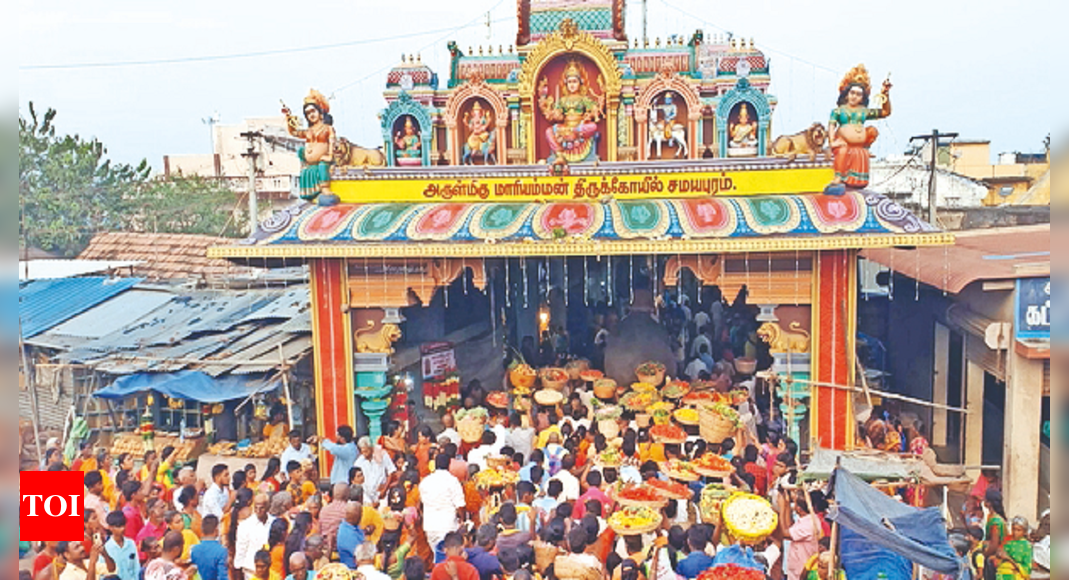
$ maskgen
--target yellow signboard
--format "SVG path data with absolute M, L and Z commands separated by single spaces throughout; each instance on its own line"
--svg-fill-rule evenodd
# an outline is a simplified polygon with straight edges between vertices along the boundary
M 784 169 L 717 172 L 700 172 L 646 173 L 615 175 L 532 176 L 473 178 L 452 178 L 346 179 L 333 181 L 330 188 L 344 203 L 506 202 L 593 201 L 606 196 L 624 200 L 685 198 L 713 196 L 740 196 L 818 193 L 834 178 L 830 166 Z

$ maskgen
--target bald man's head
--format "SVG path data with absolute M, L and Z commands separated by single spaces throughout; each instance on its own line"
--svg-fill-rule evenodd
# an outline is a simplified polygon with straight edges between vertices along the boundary
M 339 482 L 334 484 L 332 488 L 332 501 L 338 502 L 339 501 L 343 502 L 348 501 L 349 495 L 349 485 L 343 482 Z
M 253 500 L 253 510 L 256 517 L 262 522 L 266 522 L 269 512 L 270 499 L 268 495 L 263 493 L 258 493 Z
M 359 526 L 362 518 L 363 506 L 359 503 L 353 502 L 349 502 L 346 507 L 345 516 L 345 521 L 354 526 Z
M 307 580 L 308 565 L 308 561 L 304 552 L 297 551 L 291 554 L 289 561 L 289 566 L 290 576 L 295 580 Z

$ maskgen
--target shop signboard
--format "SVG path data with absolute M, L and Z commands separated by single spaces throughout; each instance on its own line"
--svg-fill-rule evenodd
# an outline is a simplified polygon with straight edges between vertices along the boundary
M 1020 339 L 1030 340 L 1043 339 L 1049 340 L 1051 335 L 1051 315 L 1050 308 L 1051 282 L 1050 277 L 1044 278 L 1033 278 L 1017 279 L 1016 284 L 1015 329 L 1015 338 Z
M 421 345 L 422 365 L 422 376 L 424 380 L 436 378 L 455 371 L 457 367 L 454 346 L 452 342 L 434 342 Z

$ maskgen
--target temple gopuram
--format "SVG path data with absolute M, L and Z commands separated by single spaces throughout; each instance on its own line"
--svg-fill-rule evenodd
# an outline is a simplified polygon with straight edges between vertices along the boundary
M 701 32 L 669 39 L 629 43 L 624 30 L 624 1 L 593 1 L 519 2 L 519 27 L 515 46 L 475 51 L 450 43 L 449 81 L 440 86 L 438 73 L 411 56 L 388 73 L 385 97 L 388 107 L 380 114 L 387 160 L 392 166 L 435 165 L 525 165 L 544 162 L 562 153 L 569 163 L 755 157 L 767 154 L 775 98 L 767 94 L 770 79 L 768 59 L 749 40 L 705 39 Z M 547 132 L 560 123 L 577 133 L 572 141 L 560 134 L 547 140 Z M 416 148 L 398 144 L 398 137 L 406 135 L 406 126 L 420 139 Z M 581 123 L 566 114 L 577 109 L 594 113 Z
M 757 335 L 766 341 L 775 363 L 763 370 L 796 380 L 778 385 L 791 434 L 807 447 L 850 448 L 856 444 L 852 389 L 856 382 L 857 261 L 860 248 L 948 245 L 953 239 L 882 195 L 867 190 L 869 146 L 878 136 L 870 121 L 890 115 L 889 83 L 875 90 L 861 65 L 826 92 L 831 116 L 772 136 L 769 59 L 748 40 L 707 38 L 700 33 L 653 42 L 629 40 L 624 30 L 624 0 L 519 0 L 516 46 L 474 51 L 451 43 L 448 78 L 411 56 L 386 75 L 381 148 L 362 149 L 335 135 L 326 117 L 330 103 L 314 92 L 290 119 L 290 132 L 305 139 L 302 200 L 266 219 L 244 243 L 213 248 L 209 255 L 258 266 L 308 265 L 311 274 L 318 434 L 330 438 L 339 425 L 367 424 L 374 435 L 381 417 L 406 396 L 393 378 L 410 371 L 392 356 L 396 347 L 443 340 L 447 321 L 479 317 L 494 334 L 499 359 L 548 327 L 569 329 L 574 337 L 589 329 L 594 306 L 627 316 L 641 294 L 701 304 L 713 287 L 730 302 L 741 296 L 756 312 Z

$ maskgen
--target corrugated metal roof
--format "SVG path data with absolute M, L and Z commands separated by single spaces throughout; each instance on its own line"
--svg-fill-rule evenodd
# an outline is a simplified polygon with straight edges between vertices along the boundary
M 197 369 L 213 376 L 266 372 L 278 367 L 280 345 L 284 359 L 291 361 L 311 350 L 308 286 L 290 288 L 236 292 L 230 291 L 197 292 L 181 295 L 164 293 L 171 299 L 151 310 L 145 297 L 134 297 L 131 302 L 140 306 L 142 314 L 113 325 L 114 330 L 97 337 L 77 337 L 45 333 L 40 343 L 61 345 L 57 360 L 63 362 L 78 362 L 110 374 L 123 375 L 141 372 L 170 372 L 186 369 Z M 87 324 L 78 319 L 70 325 L 80 332 L 88 332 Z M 97 312 L 89 311 L 83 317 L 97 316 Z
M 278 347 L 274 345 L 272 349 L 266 351 L 260 356 L 230 370 L 231 374 L 246 374 L 266 372 L 279 367 L 279 356 Z M 292 339 L 282 345 L 282 356 L 286 361 L 291 361 L 312 350 L 312 335 L 289 335 Z M 259 365 L 251 364 L 255 362 L 263 362 Z
M 929 285 L 956 294 L 973 282 L 980 280 L 1000 280 L 1050 275 L 1050 224 L 1029 225 L 955 232 L 955 244 L 951 246 L 935 247 L 868 249 L 862 251 L 861 256 Z
M 188 337 L 203 333 L 224 332 L 241 323 L 245 317 L 270 304 L 278 297 L 278 291 L 247 291 L 238 293 L 226 292 L 197 292 L 177 297 L 162 307 L 121 330 L 103 337 L 92 346 L 101 351 L 144 348 L 149 346 L 177 344 Z
M 65 278 L 97 273 L 106 273 L 113 270 L 128 268 L 142 264 L 140 261 L 126 260 L 93 260 L 71 259 L 33 259 L 26 261 L 19 261 L 19 280 L 39 280 Z
M 287 289 L 268 304 L 244 317 L 241 322 L 272 319 L 291 319 L 310 308 L 308 286 L 300 286 Z
M 143 279 L 133 278 L 83 277 L 33 281 L 21 284 L 19 290 L 19 316 L 23 338 L 35 336 L 121 293 L 139 283 Z
M 176 297 L 174 292 L 133 288 L 49 330 L 42 334 L 63 337 L 79 337 L 96 339 L 117 331 L 138 320 L 166 304 Z

